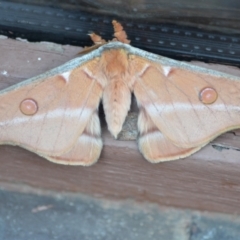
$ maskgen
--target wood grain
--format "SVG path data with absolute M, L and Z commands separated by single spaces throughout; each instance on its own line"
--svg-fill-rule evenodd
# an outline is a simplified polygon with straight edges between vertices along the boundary
M 0 146 L 0 183 L 23 184 L 38 188 L 61 191 L 80 192 L 99 197 L 105 197 L 119 199 L 129 198 L 141 201 L 148 201 L 167 206 L 233 213 L 240 213 L 240 134 L 239 130 L 224 134 L 195 154 L 185 159 L 158 164 L 151 164 L 144 160 L 139 152 L 135 141 L 115 141 L 104 127 L 103 134 L 104 148 L 99 162 L 91 167 L 83 167 L 65 166 L 53 164 L 34 154 L 18 147 L 8 146 Z M 74 57 L 80 51 L 79 47 L 64 46 L 48 43 L 30 43 L 5 39 L 0 39 L 0 89 L 41 73 L 59 65 Z M 235 68 L 227 67 L 228 71 L 240 76 L 240 71 Z M 218 64 L 217 69 L 222 68 Z

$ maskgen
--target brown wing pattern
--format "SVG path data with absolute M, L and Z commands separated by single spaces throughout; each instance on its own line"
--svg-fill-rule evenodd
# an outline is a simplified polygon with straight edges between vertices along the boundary
M 240 98 L 239 94 L 240 88 L 240 81 L 234 80 L 219 76 L 211 75 L 175 67 L 165 66 L 135 57 L 133 61 L 135 65 L 134 61 L 140 62 L 146 66 L 144 71 L 140 70 L 141 74 L 137 77 L 136 83 L 134 89 L 134 93 L 138 101 L 145 110 L 159 130 L 177 146 L 184 148 L 194 148 L 204 145 L 220 134 L 228 130 L 239 127 L 240 119 Z M 205 88 L 209 88 L 216 93 L 216 100 L 209 104 L 201 100 L 201 94 Z
M 0 113 L 1 117 L 0 128 L 1 129 L 0 142 L 21 146 L 42 155 L 57 156 L 69 151 L 73 146 L 79 137 L 88 126 L 87 125 L 91 117 L 98 107 L 100 99 L 102 95 L 102 86 L 95 80 L 88 76 L 85 70 L 93 67 L 88 64 L 96 64 L 92 61 L 70 71 L 37 81 L 35 81 L 29 84 L 4 93 L 0 97 Z M 25 114 L 27 110 L 21 107 L 21 103 L 29 99 L 32 100 L 37 104 L 37 110 L 35 114 L 31 115 Z
M 215 137 L 228 130 L 240 127 L 240 81 L 226 75 L 202 70 L 178 63 L 167 65 L 151 59 L 146 53 L 128 46 L 129 41 L 126 34 L 121 25 L 116 21 L 112 21 L 115 30 L 113 42 L 105 45 L 106 41 L 96 34 L 90 35 L 96 46 L 85 49 L 84 53 L 90 52 L 84 60 L 80 60 L 68 71 L 63 71 L 50 77 L 46 74 L 0 93 L 0 143 L 18 145 L 35 152 L 53 162 L 74 165 L 90 165 L 98 160 L 102 147 L 102 141 L 100 137 L 100 124 L 97 112 L 98 105 L 102 97 L 108 127 L 111 133 L 116 137 L 120 132 L 130 106 L 132 90 L 135 94 L 140 108 L 138 121 L 139 135 L 138 143 L 140 150 L 146 159 L 152 162 L 168 161 L 185 157 L 197 151 Z
M 139 138 L 138 141 L 139 148 L 144 157 L 149 161 L 153 163 L 157 163 L 159 162 L 179 159 L 190 155 L 199 150 L 202 147 L 190 148 L 182 148 L 175 145 L 167 138 L 165 137 L 155 125 L 144 109 L 140 108 L 138 119 Z
M 97 112 L 94 112 L 90 119 L 89 120 L 83 132 L 79 137 L 74 145 L 69 152 L 65 153 L 60 156 L 44 156 L 44 157 L 53 162 L 68 165 L 79 165 L 88 166 L 94 164 L 98 159 L 100 155 L 102 148 L 103 143 L 102 142 L 101 135 L 101 131 L 99 118 Z

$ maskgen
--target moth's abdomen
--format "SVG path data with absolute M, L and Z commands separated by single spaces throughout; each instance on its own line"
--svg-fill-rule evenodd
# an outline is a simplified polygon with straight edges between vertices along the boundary
M 105 88 L 103 94 L 103 105 L 108 126 L 109 131 L 110 131 L 115 138 L 116 138 L 118 134 L 121 130 L 126 117 L 128 112 L 130 108 L 131 98 L 131 92 L 129 88 L 126 84 L 122 79 L 118 79 L 118 80 L 111 81 Z

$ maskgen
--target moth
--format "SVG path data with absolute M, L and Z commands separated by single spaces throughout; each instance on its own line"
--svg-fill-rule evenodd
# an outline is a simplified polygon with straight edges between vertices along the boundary
M 88 166 L 96 162 L 100 155 L 102 148 L 101 131 L 98 110 L 99 103 L 102 101 L 109 131 L 116 139 L 121 129 L 130 108 L 132 92 L 136 98 L 139 107 L 138 126 L 139 134 L 138 143 L 139 149 L 145 158 L 153 163 L 183 158 L 197 151 L 216 137 L 226 131 L 240 127 L 240 79 L 230 75 L 207 69 L 198 67 L 147 52 L 130 46 L 127 36 L 120 23 L 113 21 L 114 33 L 115 38 L 111 41 L 107 42 L 96 34 L 90 34 L 95 46 L 83 50 L 84 55 L 76 58 L 59 67 L 15 85 L 0 92 L 0 143 L 18 145 L 35 153 L 53 162 L 63 164 Z

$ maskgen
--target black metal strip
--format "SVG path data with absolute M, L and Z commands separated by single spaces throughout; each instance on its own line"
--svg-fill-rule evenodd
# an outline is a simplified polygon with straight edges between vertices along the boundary
M 112 32 L 111 22 L 115 17 L 107 15 L 94 15 L 88 12 L 76 11 L 32 5 L 13 3 L 6 1 L 0 1 L 0 34 L 6 35 L 14 38 L 19 37 L 27 39 L 30 41 L 50 41 L 63 44 L 68 44 L 82 46 L 92 45 L 87 33 L 94 31 L 107 39 L 112 39 Z M 236 35 L 230 35 L 216 32 L 214 33 L 194 28 L 169 24 L 157 24 L 148 22 L 144 23 L 136 20 L 122 19 L 117 18 L 124 26 L 132 45 L 151 52 L 177 59 L 183 59 L 187 60 L 196 59 L 211 62 L 218 62 L 240 66 L 240 36 Z

